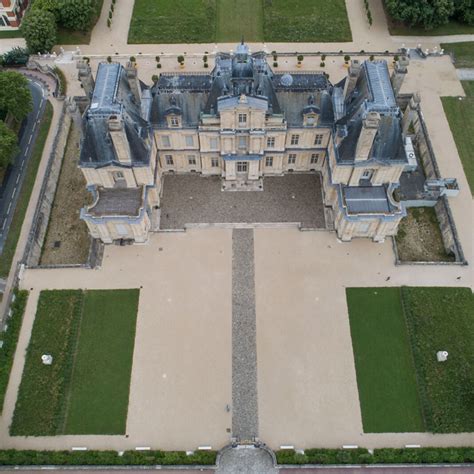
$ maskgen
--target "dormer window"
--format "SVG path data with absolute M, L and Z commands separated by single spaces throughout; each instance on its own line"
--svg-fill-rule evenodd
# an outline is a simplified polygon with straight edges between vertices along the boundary
M 169 125 L 172 127 L 179 127 L 180 125 L 179 117 L 175 116 L 171 116 L 169 119 Z

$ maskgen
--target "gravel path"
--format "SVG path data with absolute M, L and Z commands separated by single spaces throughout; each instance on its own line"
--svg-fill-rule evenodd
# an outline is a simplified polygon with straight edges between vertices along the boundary
M 232 393 L 233 405 L 232 428 L 233 436 L 242 441 L 251 440 L 258 435 L 257 371 L 256 338 L 255 286 L 254 275 L 254 238 L 252 229 L 234 229 L 232 236 L 232 248 L 233 252 L 232 263 Z
M 456 69 L 457 77 L 458 75 L 459 80 L 474 80 L 474 68 L 458 68 L 460 69 Z
M 239 446 L 239 447 L 227 450 L 224 451 L 220 457 L 216 474 L 278 474 L 278 469 L 273 466 L 273 461 L 269 453 L 262 449 L 259 449 L 252 446 Z
M 292 174 L 279 177 L 265 177 L 263 181 L 263 191 L 227 192 L 221 190 L 221 177 L 205 177 L 197 175 L 165 175 L 160 227 L 164 229 L 183 229 L 185 224 L 218 223 L 301 223 L 304 228 L 325 228 L 324 207 L 322 199 L 321 180 L 319 174 Z

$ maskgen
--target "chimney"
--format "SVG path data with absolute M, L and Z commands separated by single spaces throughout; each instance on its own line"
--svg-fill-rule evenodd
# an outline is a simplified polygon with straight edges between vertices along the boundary
M 361 130 L 357 144 L 355 155 L 355 162 L 360 161 L 367 160 L 369 156 L 379 125 L 380 121 L 380 117 L 379 113 L 375 112 L 369 112 L 366 117 L 363 121 L 363 125 Z
M 393 89 L 395 97 L 397 97 L 402 86 L 405 76 L 408 71 L 409 60 L 407 57 L 403 57 L 395 62 L 394 69 L 391 78 L 391 82 Z
M 357 60 L 352 60 L 348 70 L 348 75 L 346 79 L 344 90 L 344 100 L 351 94 L 355 87 L 360 74 L 361 68 L 361 63 Z
M 420 106 L 421 99 L 419 93 L 415 92 L 412 96 L 407 107 L 406 108 L 402 120 L 402 124 L 403 134 L 406 135 L 408 131 L 410 126 L 415 120 Z
M 139 106 L 141 103 L 141 91 L 136 66 L 134 62 L 128 62 L 125 69 L 128 81 L 136 102 Z
M 82 60 L 77 62 L 78 78 L 82 85 L 86 95 L 89 100 L 92 96 L 95 85 L 90 66 L 88 62 Z
M 122 163 L 127 164 L 131 164 L 131 155 L 129 143 L 126 134 L 122 118 L 115 115 L 111 115 L 108 120 L 108 127 L 109 131 L 118 160 Z
M 68 97 L 66 100 L 66 109 L 68 113 L 71 117 L 74 123 L 78 130 L 81 130 L 81 137 L 82 135 L 82 119 L 81 114 L 76 102 L 73 97 Z

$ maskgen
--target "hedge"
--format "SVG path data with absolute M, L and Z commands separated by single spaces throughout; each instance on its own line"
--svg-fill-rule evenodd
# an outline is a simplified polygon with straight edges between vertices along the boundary
M 142 465 L 215 465 L 217 453 L 214 451 L 198 451 L 191 455 L 187 455 L 185 451 L 161 451 L 157 450 L 149 451 L 125 451 L 122 456 L 115 451 L 38 451 L 26 450 L 22 451 L 14 450 L 0 450 L 0 466 L 27 465 L 121 465 L 133 466 Z
M 276 452 L 276 456 L 278 464 L 392 464 L 419 464 L 450 463 L 459 464 L 470 463 L 474 463 L 474 448 L 470 447 L 461 447 L 459 448 L 407 448 L 399 449 L 391 448 L 375 449 L 372 456 L 368 450 L 363 448 L 353 449 L 305 449 L 304 454 L 298 453 L 294 450 L 281 450 Z

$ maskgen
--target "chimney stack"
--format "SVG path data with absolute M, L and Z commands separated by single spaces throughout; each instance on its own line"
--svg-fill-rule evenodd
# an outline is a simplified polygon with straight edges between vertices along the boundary
M 346 79 L 344 90 L 344 100 L 346 100 L 350 94 L 351 94 L 355 87 L 360 74 L 361 68 L 361 63 L 357 60 L 352 60 L 348 70 L 348 75 Z
M 405 76 L 408 71 L 409 60 L 407 57 L 403 57 L 396 61 L 394 66 L 394 70 L 391 77 L 391 81 L 395 97 L 397 97 L 402 86 Z
M 361 130 L 357 144 L 355 155 L 355 161 L 363 161 L 368 159 L 375 137 L 377 133 L 380 121 L 380 117 L 379 113 L 375 112 L 369 112 L 366 117 L 363 121 L 363 125 Z
M 86 95 L 89 100 L 92 96 L 95 85 L 94 79 L 93 78 L 91 69 L 89 63 L 83 60 L 77 62 L 78 78 L 82 85 Z
M 136 63 L 129 61 L 125 68 L 128 81 L 136 102 L 139 106 L 141 103 L 141 90 L 137 73 Z
M 108 120 L 108 125 L 109 131 L 113 144 L 117 157 L 119 161 L 125 164 L 131 164 L 131 153 L 129 144 L 123 122 L 121 117 L 115 115 L 111 115 Z

